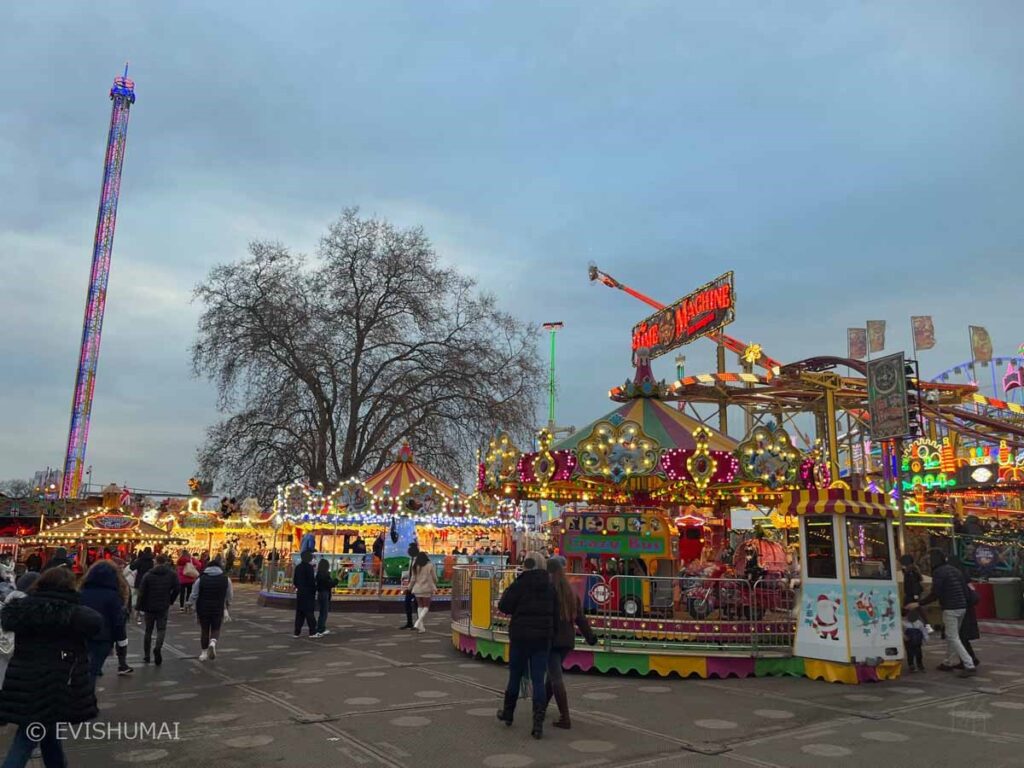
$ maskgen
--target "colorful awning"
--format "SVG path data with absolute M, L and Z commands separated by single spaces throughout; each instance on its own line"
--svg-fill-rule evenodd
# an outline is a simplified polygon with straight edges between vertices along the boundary
M 368 478 L 364 483 L 366 490 L 377 497 L 386 493 L 396 499 L 418 483 L 425 482 L 435 487 L 440 494 L 449 498 L 455 495 L 455 489 L 415 463 L 411 448 L 405 442 L 399 451 L 396 461 L 384 469 Z
M 889 504 L 885 495 L 842 489 L 820 489 L 781 493 L 782 499 L 777 511 L 783 514 L 792 515 L 841 514 L 893 517 L 896 511 Z

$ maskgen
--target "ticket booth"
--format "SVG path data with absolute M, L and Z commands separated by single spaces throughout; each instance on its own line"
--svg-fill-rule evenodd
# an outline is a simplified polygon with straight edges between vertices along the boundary
M 884 495 L 853 491 L 839 487 L 827 489 L 786 493 L 779 511 L 800 518 L 801 591 L 793 656 L 804 658 L 808 676 L 847 682 L 898 677 L 904 655 L 900 599 L 895 574 L 897 566 L 893 532 L 893 510 Z

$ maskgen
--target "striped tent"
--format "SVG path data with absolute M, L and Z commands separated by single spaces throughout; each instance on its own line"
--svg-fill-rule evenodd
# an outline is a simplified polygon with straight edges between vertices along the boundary
M 612 411 L 551 446 L 551 450 L 575 450 L 590 437 L 596 425 L 602 422 L 618 423 L 632 421 L 640 425 L 644 433 L 658 444 L 662 450 L 677 448 L 692 450 L 697 447 L 692 432 L 700 426 L 700 422 L 660 400 L 652 397 L 639 397 L 627 401 Z M 738 443 L 733 439 L 714 430 L 710 430 L 709 450 L 731 452 L 736 450 Z
M 364 484 L 367 490 L 375 496 L 388 495 L 392 498 L 397 498 L 421 481 L 433 485 L 442 496 L 450 498 L 456 494 L 455 489 L 415 463 L 412 450 L 407 442 L 403 442 L 395 462 L 368 478 Z
M 792 515 L 841 514 L 892 517 L 896 512 L 888 502 L 885 495 L 837 488 L 782 493 L 782 501 L 777 509 L 780 514 Z

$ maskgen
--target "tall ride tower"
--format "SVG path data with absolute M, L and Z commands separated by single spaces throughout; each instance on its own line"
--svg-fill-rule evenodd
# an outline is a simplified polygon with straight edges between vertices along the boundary
M 100 344 L 121 177 L 130 107 L 135 101 L 134 82 L 127 78 L 127 63 L 123 75 L 115 78 L 110 97 L 113 102 L 104 167 L 102 187 L 96 226 L 91 270 L 86 301 L 79 361 L 75 383 L 61 496 L 65 498 L 77 498 L 79 491 L 84 463 Z

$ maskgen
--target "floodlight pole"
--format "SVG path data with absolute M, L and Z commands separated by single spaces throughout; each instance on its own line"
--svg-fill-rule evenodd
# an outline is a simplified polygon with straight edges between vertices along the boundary
M 564 323 L 560 321 L 548 322 L 543 324 L 544 329 L 549 331 L 550 339 L 549 384 L 549 397 L 548 428 L 553 434 L 556 428 L 555 413 L 556 384 L 555 367 L 556 335 L 557 331 L 564 327 Z

